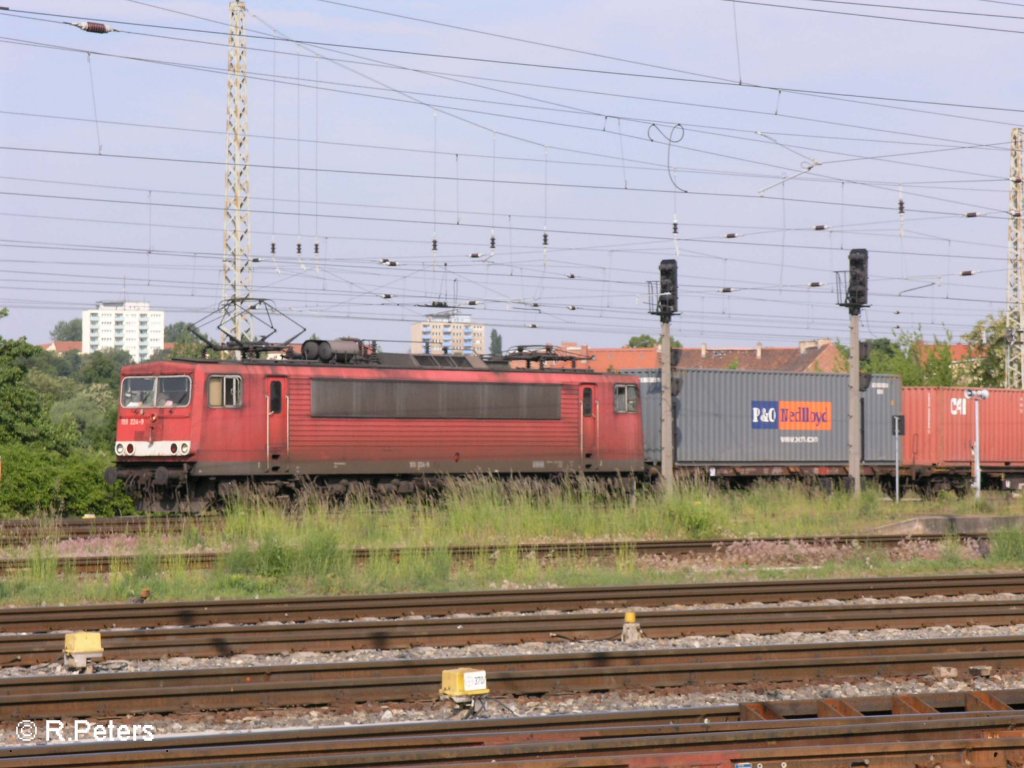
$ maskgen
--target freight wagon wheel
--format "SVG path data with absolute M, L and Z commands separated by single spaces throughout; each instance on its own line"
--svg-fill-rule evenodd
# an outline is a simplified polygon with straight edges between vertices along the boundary
M 959 477 L 951 480 L 951 488 L 958 498 L 962 498 L 966 496 L 971 486 L 970 482 L 967 478 Z
M 890 499 L 895 499 L 895 479 L 891 476 L 883 476 L 876 479 L 878 484 L 878 485 L 884 494 Z M 901 496 L 902 494 L 902 488 L 901 490 Z
M 828 495 L 835 493 L 838 488 L 837 478 L 830 476 L 821 476 L 817 478 L 817 486 L 820 491 Z
M 924 479 L 917 488 L 923 497 L 930 500 L 934 499 L 944 492 L 948 492 L 955 491 L 955 486 L 953 480 L 947 476 L 942 475 Z

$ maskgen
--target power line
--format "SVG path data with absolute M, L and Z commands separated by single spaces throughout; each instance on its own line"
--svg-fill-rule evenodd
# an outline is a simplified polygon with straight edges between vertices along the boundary
M 326 42 L 283 36 L 260 35 L 250 32 L 246 34 L 247 39 L 270 40 L 327 49 L 354 50 L 480 63 L 495 64 L 506 66 L 599 75 L 741 88 L 818 97 L 841 97 L 897 104 L 910 104 L 926 106 L 938 106 L 985 111 L 1024 113 L 1024 109 L 993 105 L 973 104 L 812 89 L 746 82 L 741 83 L 731 78 L 712 76 L 686 77 L 591 68 L 459 55 Z M 128 21 L 111 21 L 115 25 L 145 27 L 205 34 L 219 34 L 200 29 L 147 24 Z M 723 1 L 787 9 L 850 15 L 855 14 L 745 0 L 725 0 Z M 65 18 L 78 18 L 69 16 L 24 11 L 20 13 Z M 191 41 L 223 46 L 223 43 L 203 41 Z M 992 30 L 1020 33 L 1015 30 Z M 888 20 L 900 20 L 887 17 L 877 17 Z M 939 24 L 943 26 L 962 26 L 956 25 Z M 173 38 L 179 42 L 183 38 Z
M 747 5 L 834 15 L 850 17 L 855 17 L 925 25 L 952 28 L 1013 34 L 1022 34 L 1023 30 L 1018 30 L 959 23 L 900 17 L 828 9 L 789 5 L 778 3 L 764 2 L 764 0 L 724 0 L 730 2 Z M 953 13 L 951 12 L 926 9 L 930 12 Z M 842 3 L 849 5 L 869 5 L 861 3 Z M 814 2 L 827 2 L 830 0 L 810 0 Z M 873 5 L 869 7 L 885 7 Z
M 106 152 L 101 156 L 89 152 L 0 145 L 0 150 L 66 156 L 100 157 L 104 159 L 129 159 L 161 163 L 211 165 L 214 161 L 174 157 Z M 631 187 L 627 189 L 603 184 L 585 183 L 547 182 L 547 186 L 565 189 L 642 193 L 677 194 L 678 190 L 670 188 L 646 187 Z M 391 171 L 366 171 L 354 169 L 317 169 L 323 173 L 398 179 L 433 179 L 433 175 Z M 833 207 L 840 206 L 873 210 L 890 210 L 890 206 L 789 197 L 788 202 L 805 203 Z M 688 190 L 687 195 L 697 197 L 761 200 L 773 200 L 754 194 L 734 193 Z M 457 177 L 444 175 L 437 177 L 441 180 L 466 184 L 492 184 L 492 179 Z M 543 186 L 542 182 L 519 179 L 502 179 L 499 184 L 522 187 Z M 921 209 L 918 213 L 954 217 L 964 216 L 965 211 Z M 291 170 L 310 170 L 300 166 L 279 165 L 275 167 Z M 110 202 L 138 205 L 141 201 L 104 200 Z M 250 168 L 270 169 L 269 165 L 250 163 Z

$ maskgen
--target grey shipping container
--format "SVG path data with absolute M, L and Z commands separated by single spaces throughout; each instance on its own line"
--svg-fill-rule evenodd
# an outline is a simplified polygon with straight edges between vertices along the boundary
M 675 464 L 706 467 L 845 466 L 848 460 L 848 375 L 840 374 L 759 372 L 731 370 L 678 370 L 673 372 L 673 397 Z M 901 413 L 902 387 L 899 377 L 874 375 L 862 395 L 862 463 L 869 465 L 893 465 L 896 453 L 896 439 L 892 434 L 892 416 Z M 660 415 L 661 381 L 658 369 L 626 371 L 640 377 L 646 460 L 658 464 L 661 450 Z

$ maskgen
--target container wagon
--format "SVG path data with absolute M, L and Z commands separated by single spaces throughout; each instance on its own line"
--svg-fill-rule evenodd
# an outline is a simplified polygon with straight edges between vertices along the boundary
M 839 374 L 761 372 L 702 369 L 673 371 L 674 458 L 677 469 L 688 473 L 735 482 L 757 477 L 802 476 L 821 478 L 826 486 L 848 474 L 848 376 Z M 892 416 L 902 412 L 902 387 L 899 377 L 873 375 L 862 393 L 862 473 L 866 476 L 893 476 L 898 440 L 892 433 Z M 646 461 L 656 466 L 660 460 L 661 444 L 660 415 L 661 381 L 658 369 L 631 371 L 640 377 Z
M 1017 490 L 1024 488 L 1024 390 L 990 389 L 988 399 L 975 401 L 968 399 L 964 388 L 934 387 L 908 387 L 903 390 L 906 421 L 902 461 L 909 480 L 926 493 L 944 490 L 964 491 L 972 484 L 976 426 L 975 408 L 978 414 L 977 432 L 980 436 L 980 458 L 983 486 Z

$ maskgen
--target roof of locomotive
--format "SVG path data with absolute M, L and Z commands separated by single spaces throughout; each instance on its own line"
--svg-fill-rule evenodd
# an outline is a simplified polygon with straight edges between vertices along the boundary
M 133 364 L 122 369 L 125 375 L 151 375 L 160 371 L 185 372 L 188 366 L 230 367 L 235 366 L 281 366 L 329 370 L 346 369 L 385 370 L 480 371 L 486 371 L 506 373 L 539 373 L 562 376 L 580 374 L 605 378 L 616 374 L 594 371 L 587 367 L 571 368 L 556 368 L 544 367 L 543 361 L 536 361 L 536 367 L 522 367 L 513 365 L 514 361 L 507 358 L 487 358 L 475 355 L 444 355 L 380 352 L 369 358 L 360 358 L 344 361 L 325 362 L 298 357 L 233 359 L 177 358 Z

